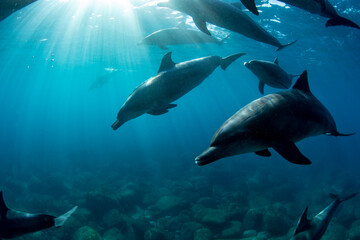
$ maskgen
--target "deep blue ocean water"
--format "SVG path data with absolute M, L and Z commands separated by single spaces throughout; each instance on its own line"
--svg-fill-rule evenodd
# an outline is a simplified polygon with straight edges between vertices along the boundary
M 325 28 L 326 19 L 293 7 L 285 7 L 263 1 L 260 16 L 248 15 L 284 43 L 299 40 L 296 44 L 275 53 L 276 48 L 214 26 L 209 27 L 219 39 L 230 33 L 229 37 L 222 46 L 214 44 L 168 46 L 170 50 L 163 50 L 155 46 L 136 46 L 145 36 L 159 29 L 175 26 L 185 19 L 191 29 L 195 27 L 191 19 L 180 13 L 156 6 L 156 1 L 46 1 L 40 0 L 0 22 L 0 101 L 1 105 L 0 130 L 0 184 L 9 206 L 31 212 L 49 212 L 59 214 L 76 204 L 92 213 L 98 211 L 88 206 L 88 193 L 97 189 L 107 189 L 111 192 L 131 182 L 136 184 L 141 198 L 152 192 L 158 192 L 157 198 L 168 194 L 177 195 L 178 191 L 174 184 L 194 183 L 195 179 L 204 178 L 206 189 L 199 195 L 214 199 L 221 205 L 223 195 L 237 193 L 244 197 L 250 209 L 281 203 L 287 206 L 290 225 L 294 227 L 304 208 L 309 205 L 312 212 L 319 211 L 331 201 L 327 194 L 333 191 L 344 194 L 360 190 L 359 164 L 360 130 L 360 31 L 349 27 Z M 223 159 L 201 168 L 194 163 L 194 158 L 207 148 L 213 135 L 223 122 L 243 106 L 261 96 L 258 90 L 258 79 L 242 64 L 252 59 L 272 60 L 279 57 L 279 63 L 288 73 L 298 74 L 308 69 L 310 87 L 313 93 L 331 112 L 341 133 L 358 132 L 349 137 L 316 136 L 302 140 L 296 145 L 313 163 L 308 166 L 292 165 L 272 150 L 272 158 L 263 158 L 254 154 L 246 154 Z M 219 68 L 199 86 L 174 103 L 179 105 L 162 116 L 145 115 L 127 122 L 115 132 L 110 128 L 121 106 L 136 86 L 157 73 L 162 57 L 168 51 L 172 51 L 173 61 L 179 62 L 210 55 L 226 56 L 240 52 L 248 53 L 236 61 L 225 71 Z M 332 1 L 340 14 L 360 24 L 360 2 L 355 0 Z M 348 203 L 348 212 L 354 212 L 342 225 L 349 232 L 352 223 L 360 219 L 358 199 Z M 79 226 L 93 226 L 102 236 L 106 231 L 102 220 L 95 217 L 81 219 Z M 30 235 L 23 239 L 44 239 L 53 232 L 45 232 L 42 237 Z M 265 86 L 265 94 L 281 90 Z M 183 195 L 191 205 L 198 200 Z M 141 200 L 138 204 L 144 211 L 148 206 Z M 68 228 L 66 237 L 77 230 Z M 55 239 L 68 239 L 59 233 Z

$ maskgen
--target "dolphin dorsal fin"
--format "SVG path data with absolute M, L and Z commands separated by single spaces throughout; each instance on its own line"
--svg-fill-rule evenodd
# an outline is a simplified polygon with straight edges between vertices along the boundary
M 275 58 L 274 63 L 278 65 L 279 65 L 278 60 L 278 58 Z
M 298 223 L 297 227 L 295 231 L 294 236 L 301 232 L 302 232 L 310 228 L 310 222 L 307 217 L 308 208 L 307 206 L 301 217 Z
M 175 66 L 175 63 L 172 61 L 171 56 L 172 52 L 169 52 L 165 54 L 162 59 L 159 70 L 158 69 L 158 73 L 166 70 L 171 68 Z
M 293 87 L 293 89 L 297 89 L 302 91 L 306 93 L 311 93 L 308 82 L 308 75 L 306 69 L 300 76 L 297 80 Z
M 3 198 L 3 193 L 4 192 L 0 191 L 0 216 L 1 218 L 5 218 L 8 210 L 10 209 L 6 206 L 6 205 Z

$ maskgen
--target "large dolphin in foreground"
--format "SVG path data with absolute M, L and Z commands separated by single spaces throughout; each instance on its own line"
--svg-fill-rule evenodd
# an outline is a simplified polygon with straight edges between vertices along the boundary
M 72 209 L 66 213 L 58 217 L 53 216 L 45 214 L 35 214 L 27 213 L 9 209 L 6 205 L 3 199 L 3 194 L 0 190 L 0 239 L 4 238 L 5 239 L 20 237 L 21 236 L 28 233 L 31 233 L 42 230 L 52 227 L 61 227 L 71 215 L 77 208 L 77 206 Z
M 121 125 L 130 120 L 138 117 L 146 113 L 153 115 L 159 115 L 167 113 L 169 109 L 176 107 L 177 105 L 171 103 L 190 91 L 201 83 L 205 79 L 219 66 L 224 70 L 234 61 L 246 53 L 239 53 L 223 58 L 216 56 L 210 56 L 179 63 L 174 63 L 171 58 L 171 51 L 163 56 L 163 58 L 157 75 L 147 80 L 137 87 L 128 98 L 119 111 L 116 120 L 111 127 L 115 130 L 119 128 Z
M 16 11 L 17 11 L 26 6 L 38 0 L 1 0 L 0 3 L 0 21 L 4 19 Z
M 335 200 L 323 210 L 315 216 L 309 221 L 307 217 L 308 208 L 307 206 L 299 221 L 292 240 L 320 240 L 324 234 L 335 212 L 340 204 L 345 201 L 354 197 L 359 193 L 355 193 L 344 198 L 341 198 L 333 194 L 329 195 Z
M 200 165 L 205 165 L 225 157 L 246 153 L 253 152 L 261 156 L 272 156 L 268 148 L 272 148 L 287 160 L 293 163 L 305 165 L 312 163 L 299 150 L 294 143 L 305 138 L 322 134 L 326 134 L 334 136 L 347 136 L 353 134 L 342 134 L 338 132 L 334 119 L 325 107 L 311 92 L 308 84 L 307 71 L 304 71 L 295 84 L 292 90 L 288 90 L 268 95 L 260 98 L 250 103 L 241 109 L 225 122 L 217 131 L 211 142 L 211 146 L 195 159 L 196 164 Z
M 360 29 L 358 25 L 350 20 L 340 16 L 337 12 L 334 6 L 327 0 L 278 0 L 285 3 L 299 8 L 314 14 L 316 14 L 330 19 L 326 23 L 326 27 L 342 25 Z M 257 15 L 258 13 L 255 4 L 255 0 L 242 0 L 243 4 L 251 11 Z
M 259 81 L 259 90 L 261 94 L 264 94 L 264 85 L 266 84 L 272 87 L 282 89 L 287 89 L 291 87 L 293 77 L 296 76 L 287 73 L 279 66 L 277 57 L 274 62 L 265 61 L 261 60 L 253 60 L 244 63 L 245 67 L 246 67 L 250 70 L 258 77 Z
M 157 5 L 161 7 L 168 7 L 178 11 L 182 12 L 191 16 L 196 26 L 203 32 L 211 35 L 206 25 L 207 22 L 227 29 L 231 31 L 239 33 L 247 37 L 255 40 L 261 42 L 272 45 L 278 48 L 277 50 L 281 50 L 283 48 L 292 44 L 297 41 L 283 45 L 274 37 L 248 16 L 236 5 L 227 3 L 220 0 L 169 0 L 169 2 L 162 2 Z
M 163 49 L 169 49 L 165 46 L 170 45 L 188 44 L 209 43 L 215 43 L 221 45 L 228 36 L 221 40 L 218 40 L 215 38 L 197 30 L 193 30 L 180 28 L 168 28 L 166 29 L 162 29 L 155 32 L 145 37 L 142 41 L 137 44 L 140 45 L 156 45 Z

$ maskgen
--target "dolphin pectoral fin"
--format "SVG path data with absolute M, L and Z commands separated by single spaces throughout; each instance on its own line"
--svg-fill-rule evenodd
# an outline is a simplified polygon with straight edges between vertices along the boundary
M 147 112 L 148 114 L 153 115 L 160 115 L 164 114 L 168 112 L 168 108 L 169 109 L 173 108 L 177 106 L 177 104 L 164 104 L 166 105 L 162 105 L 158 107 L 154 108 Z
M 169 69 L 175 66 L 175 64 L 172 60 L 171 56 L 172 52 L 170 52 L 166 53 L 163 57 L 158 71 L 158 73 Z
M 264 89 L 265 83 L 261 81 L 259 81 L 259 90 L 261 94 L 264 94 Z
M 168 50 L 168 48 L 166 46 L 162 45 L 158 45 L 158 47 L 164 50 Z
M 263 149 L 265 150 L 258 151 L 254 153 L 260 156 L 266 157 L 270 157 L 271 156 L 271 152 L 267 149 Z
M 287 44 L 282 45 L 275 51 L 279 51 L 286 47 L 287 47 L 297 42 L 297 40 L 294 41 Z
M 256 6 L 255 1 L 256 0 L 241 0 L 242 4 L 249 10 L 254 14 L 257 15 L 259 15 L 259 13 Z
M 307 217 L 308 213 L 308 207 L 306 207 L 306 208 L 298 222 L 298 224 L 294 234 L 294 236 L 301 232 L 305 231 L 310 228 L 310 222 Z
M 246 54 L 247 53 L 239 53 L 237 54 L 231 55 L 221 59 L 220 65 L 223 70 L 226 70 L 227 67 L 236 60 L 240 57 Z
M 284 158 L 290 162 L 296 164 L 303 165 L 307 165 L 311 164 L 311 161 L 302 154 L 293 142 L 281 142 L 283 143 L 278 143 L 271 146 L 274 148 L 275 152 L 276 151 Z
M 198 29 L 203 32 L 211 36 L 211 34 L 207 28 L 206 26 L 206 22 L 202 19 L 201 18 L 193 17 L 193 20 Z
M 277 56 L 274 61 L 275 64 L 279 65 Z
M 333 18 L 332 18 L 327 21 L 326 23 L 326 27 L 336 26 L 343 25 L 341 26 L 346 26 L 355 28 L 360 29 L 360 27 L 355 23 L 347 19 L 340 16 L 338 16 Z

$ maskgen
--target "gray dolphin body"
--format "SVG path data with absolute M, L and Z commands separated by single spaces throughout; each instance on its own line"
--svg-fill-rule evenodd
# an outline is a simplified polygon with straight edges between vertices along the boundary
M 293 237 L 292 236 L 292 240 L 320 240 L 324 234 L 333 216 L 339 205 L 343 202 L 356 196 L 359 193 L 355 193 L 342 199 L 335 195 L 331 193 L 331 197 L 335 200 L 323 210 L 315 216 L 309 221 L 307 217 L 308 208 L 307 206 L 305 210 L 298 222 L 298 224 Z
M 159 115 L 167 113 L 169 109 L 176 107 L 177 105 L 171 103 L 190 91 L 201 83 L 205 79 L 219 66 L 224 70 L 234 61 L 246 53 L 241 53 L 222 58 L 218 56 L 209 56 L 175 64 L 171 58 L 171 51 L 163 56 L 163 58 L 157 75 L 149 79 L 138 86 L 128 98 L 119 111 L 117 117 L 117 119 L 112 126 L 114 130 L 118 129 L 121 125 L 130 120 L 138 117 L 146 113 L 153 115 Z
M 0 21 L 4 19 L 13 13 L 30 4 L 38 0 L 1 0 L 0 3 Z
M 248 16 L 238 7 L 233 4 L 231 4 L 218 0 L 169 0 L 169 2 L 162 2 L 157 5 L 161 7 L 168 7 L 189 15 L 193 18 L 195 24 L 201 31 L 210 35 L 206 25 L 207 22 L 227 29 L 231 31 L 239 33 L 247 37 L 255 40 L 261 42 L 275 46 L 279 50 L 295 42 L 283 45 L 274 37 Z
M 145 37 L 138 45 L 144 44 L 145 45 L 156 45 L 163 49 L 167 49 L 167 45 L 191 44 L 208 43 L 215 43 L 221 45 L 227 37 L 221 40 L 217 40 L 217 39 L 202 32 L 195 30 L 176 28 L 169 28 L 165 29 L 162 29 L 151 34 Z
M 340 16 L 337 12 L 333 5 L 327 0 L 278 0 L 285 3 L 299 8 L 309 12 L 315 14 L 328 18 L 330 18 L 326 23 L 326 27 L 344 25 L 342 26 L 347 26 L 355 28 L 360 29 L 358 25 L 350 20 Z M 258 15 L 258 13 L 255 4 L 255 0 L 242 0 L 243 3 L 249 10 Z
M 3 199 L 3 194 L 0 190 L 0 239 L 4 238 L 5 239 L 15 238 L 23 235 L 29 233 L 31 233 L 42 230 L 52 227 L 61 227 L 71 215 L 78 207 L 75 207 L 66 213 L 58 217 L 53 216 L 45 214 L 36 214 L 26 213 L 9 209 L 6 205 Z
M 271 147 L 287 160 L 296 164 L 311 164 L 310 160 L 303 156 L 294 143 L 308 137 L 323 134 L 327 134 L 335 136 L 346 136 L 352 134 L 342 134 L 338 132 L 333 118 L 327 109 L 313 95 L 310 91 L 307 76 L 306 70 L 298 79 L 292 90 L 288 90 L 268 95 L 260 98 L 250 103 L 241 109 L 225 122 L 217 131 L 212 140 L 210 147 L 194 160 L 199 166 L 208 164 L 222 158 L 239 154 L 254 152 L 261 156 L 272 156 L 268 148 Z
M 294 75 L 289 74 L 280 67 L 278 63 L 277 57 L 274 62 L 265 61 L 261 60 L 252 60 L 243 64 L 250 70 L 258 77 L 259 81 L 259 90 L 261 94 L 264 94 L 264 85 L 266 84 L 272 87 L 282 89 L 287 89 L 291 87 L 292 81 Z

